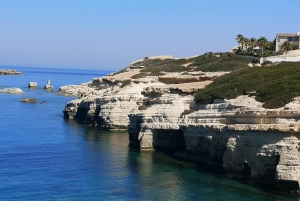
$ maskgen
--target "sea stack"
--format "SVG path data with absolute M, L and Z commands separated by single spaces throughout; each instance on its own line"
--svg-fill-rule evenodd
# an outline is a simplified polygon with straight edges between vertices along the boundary
M 50 80 L 47 80 L 47 82 L 44 87 L 44 89 L 53 89 L 53 86 L 50 86 Z

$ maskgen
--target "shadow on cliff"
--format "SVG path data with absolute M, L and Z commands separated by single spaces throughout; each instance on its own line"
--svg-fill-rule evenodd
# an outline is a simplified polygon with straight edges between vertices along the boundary
M 185 150 L 185 144 L 184 135 L 182 130 L 170 130 L 158 129 L 156 130 L 152 130 L 153 134 L 153 140 L 152 145 L 153 143 L 153 147 L 156 151 L 160 151 L 168 153 L 173 153 L 181 150 Z
M 92 127 L 97 127 L 99 120 L 99 114 L 101 110 L 100 104 L 99 106 L 98 103 L 94 109 L 92 109 L 90 108 L 90 104 L 92 103 L 86 102 L 82 103 L 79 104 L 81 105 L 79 105 L 76 113 L 74 117 L 74 120 L 81 124 L 91 124 L 94 126 Z M 65 118 L 67 118 L 70 116 L 66 116 L 65 114 Z M 93 111 L 95 112 L 90 112 Z

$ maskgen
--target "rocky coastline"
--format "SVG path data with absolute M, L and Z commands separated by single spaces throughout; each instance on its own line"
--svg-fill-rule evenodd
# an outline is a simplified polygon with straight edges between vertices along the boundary
M 221 76 L 230 72 L 202 72 L 198 71 L 188 72 L 184 71 L 178 72 L 163 72 L 163 75 L 155 76 L 147 76 L 140 78 L 136 76 L 145 68 L 151 59 L 173 59 L 171 58 L 147 58 L 134 62 L 120 71 L 79 85 L 73 85 L 60 87 L 58 94 L 79 97 L 67 103 L 63 111 L 65 118 L 73 118 L 79 122 L 91 125 L 95 127 L 111 129 L 127 129 L 129 136 L 130 146 L 142 150 L 159 150 L 171 153 L 178 159 L 192 161 L 196 163 L 216 166 L 222 168 L 226 174 L 243 177 L 256 182 L 269 184 L 279 189 L 290 191 L 299 191 L 300 179 L 300 157 L 299 153 L 300 123 L 300 99 L 296 98 L 282 108 L 274 109 L 267 109 L 251 95 L 243 95 L 234 99 L 216 100 L 211 104 L 195 104 L 193 94 L 211 83 L 216 77 Z

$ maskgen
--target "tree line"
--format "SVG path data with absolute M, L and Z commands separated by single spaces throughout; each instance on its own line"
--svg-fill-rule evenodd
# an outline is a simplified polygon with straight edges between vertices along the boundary
M 254 52 L 254 48 L 257 47 L 259 47 L 257 54 L 261 56 L 265 54 L 266 52 L 264 51 L 268 50 L 268 54 L 275 52 L 275 48 L 276 42 L 275 38 L 274 41 L 269 41 L 264 37 L 260 37 L 257 39 L 253 37 L 251 38 L 247 38 L 242 35 L 243 34 L 238 34 L 236 38 L 237 41 L 239 45 L 239 48 L 238 53 L 245 54 L 250 54 Z
M 247 38 L 242 35 L 243 34 L 238 34 L 236 38 L 237 41 L 239 45 L 239 49 L 235 52 L 238 54 L 251 54 L 249 55 L 257 54 L 260 56 L 271 56 L 277 54 L 275 53 L 276 45 L 276 37 L 273 41 L 269 41 L 264 37 L 263 36 L 258 38 L 257 39 L 253 37 L 251 38 Z M 289 41 L 285 41 L 280 47 L 280 50 L 285 53 L 288 51 L 293 49 L 293 45 Z M 259 48 L 256 52 L 258 53 L 255 53 L 254 49 L 255 47 L 259 47 Z

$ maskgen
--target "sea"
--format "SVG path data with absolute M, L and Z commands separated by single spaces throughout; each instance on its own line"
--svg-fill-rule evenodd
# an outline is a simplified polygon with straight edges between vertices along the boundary
M 52 68 L 14 67 L 13 69 L 23 72 L 22 76 L 0 76 L 0 88 L 11 87 L 21 88 L 26 94 L 10 94 L 0 93 L 0 201 L 16 200 L 20 201 L 39 200 L 79 201 L 116 200 L 166 200 L 177 201 L 186 200 L 223 201 L 254 200 L 258 201 L 265 200 L 300 200 L 297 196 L 277 192 L 267 188 L 205 170 L 190 163 L 176 160 L 161 152 L 142 152 L 128 148 L 129 141 L 127 131 L 107 131 L 79 124 L 72 120 L 64 119 L 62 111 L 66 103 L 76 97 L 67 97 L 42 89 L 48 79 L 56 92 L 63 85 L 77 84 L 90 81 L 94 78 L 104 76 L 111 71 L 93 70 L 81 70 Z M 36 98 L 39 103 L 33 104 L 20 102 L 20 98 Z M 39 86 L 35 89 L 27 88 L 28 82 L 37 82 Z

